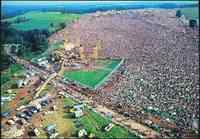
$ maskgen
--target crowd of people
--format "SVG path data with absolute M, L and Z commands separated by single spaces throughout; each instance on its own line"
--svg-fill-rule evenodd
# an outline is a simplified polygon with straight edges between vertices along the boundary
M 73 42 L 78 37 L 83 45 L 86 43 L 95 44 L 100 37 L 103 41 L 104 49 L 104 56 L 109 57 L 120 57 L 126 59 L 125 63 L 118 72 L 113 75 L 108 84 L 113 84 L 112 89 L 107 90 L 103 88 L 92 98 L 99 103 L 106 105 L 122 113 L 126 112 L 133 118 L 144 122 L 145 112 L 151 112 L 155 113 L 167 121 L 175 124 L 177 130 L 175 134 L 178 136 L 178 133 L 182 134 L 186 130 L 197 130 L 197 124 L 199 117 L 199 69 L 198 40 L 199 37 L 198 28 L 191 28 L 183 24 L 175 15 L 175 10 L 131 10 L 129 11 L 122 11 L 121 13 L 104 15 L 102 17 L 98 12 L 98 17 L 94 17 L 91 15 L 86 16 L 66 29 L 69 33 L 69 37 Z M 115 75 L 120 75 L 121 77 Z

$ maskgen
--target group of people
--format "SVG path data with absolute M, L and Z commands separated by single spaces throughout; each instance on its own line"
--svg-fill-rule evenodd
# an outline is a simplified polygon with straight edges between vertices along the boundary
M 125 59 L 125 63 L 110 79 L 106 84 L 112 84 L 112 89 L 107 90 L 102 87 L 99 92 L 94 95 L 93 98 L 96 102 L 109 106 L 112 108 L 117 110 L 123 114 L 126 112 L 133 118 L 137 120 L 144 121 L 145 113 L 154 111 L 153 116 L 156 112 L 160 117 L 165 120 L 175 124 L 178 130 L 175 134 L 177 134 L 186 130 L 197 130 L 194 126 L 195 119 L 199 119 L 199 83 L 199 69 L 198 40 L 199 36 L 198 29 L 186 27 L 175 15 L 176 12 L 172 10 L 139 10 L 131 11 L 132 10 L 117 14 L 97 16 L 99 18 L 90 18 L 91 15 L 86 16 L 67 29 L 71 32 L 69 36 L 73 41 L 78 37 L 83 45 L 86 43 L 95 44 L 100 37 L 104 46 L 103 51 L 105 57 L 120 57 Z M 121 79 L 116 76 L 114 75 L 121 75 Z

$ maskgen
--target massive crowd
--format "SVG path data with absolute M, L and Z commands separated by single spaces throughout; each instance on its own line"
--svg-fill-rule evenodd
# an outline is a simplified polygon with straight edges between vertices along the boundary
M 97 40 L 101 39 L 106 47 L 104 47 L 104 56 L 109 57 L 121 57 L 127 59 L 119 72 L 123 78 L 119 79 L 114 75 L 108 83 L 115 82 L 114 86 L 108 91 L 102 87 L 101 93 L 96 93 L 93 99 L 100 103 L 111 107 L 123 113 L 126 112 L 135 119 L 143 120 L 143 115 L 145 116 L 145 110 L 153 110 L 159 112 L 162 118 L 175 124 L 180 134 L 186 129 L 195 129 L 199 118 L 199 69 L 198 40 L 198 28 L 190 28 L 182 23 L 179 19 L 175 17 L 175 10 L 146 10 L 148 11 L 138 10 L 132 11 L 123 11 L 116 14 L 105 14 L 97 17 L 90 15 L 85 17 L 66 29 L 69 33 L 70 40 L 75 41 L 78 36 L 82 44 L 95 44 Z M 136 109 L 141 108 L 140 111 Z

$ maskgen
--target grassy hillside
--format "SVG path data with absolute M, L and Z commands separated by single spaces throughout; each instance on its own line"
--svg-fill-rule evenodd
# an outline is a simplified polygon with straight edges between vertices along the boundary
M 81 16 L 78 14 L 71 14 L 56 12 L 47 12 L 31 11 L 33 12 L 29 12 L 22 15 L 21 15 L 11 18 L 3 20 L 6 21 L 13 23 L 10 25 L 16 29 L 25 31 L 35 29 L 49 29 L 50 31 L 54 30 L 58 28 L 60 23 L 66 23 L 66 24 L 78 19 Z M 16 20 L 20 18 L 25 18 L 26 20 L 19 23 L 16 23 Z M 53 26 L 50 25 L 52 24 Z

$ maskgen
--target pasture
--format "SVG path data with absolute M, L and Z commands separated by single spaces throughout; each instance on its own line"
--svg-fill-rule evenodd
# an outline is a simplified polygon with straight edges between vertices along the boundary
M 113 60 L 98 60 L 96 63 L 95 67 L 91 69 L 83 69 L 70 71 L 66 71 L 64 74 L 64 77 L 68 79 L 76 82 L 84 86 L 86 86 L 90 88 L 95 89 L 100 85 L 107 79 L 109 75 L 111 75 L 114 70 L 118 67 L 121 62 L 121 60 L 111 59 Z
M 10 22 L 12 27 L 18 30 L 25 31 L 36 29 L 47 29 L 50 31 L 54 31 L 59 28 L 59 24 L 61 23 L 65 23 L 66 25 L 70 23 L 75 20 L 76 20 L 81 16 L 78 14 L 73 14 L 57 12 L 47 12 L 31 11 L 33 12 L 28 12 L 22 15 L 21 15 L 14 17 L 3 20 L 9 22 Z M 18 23 L 16 21 L 21 18 L 25 19 L 25 20 Z
M 199 16 L 198 7 L 191 7 L 187 8 L 180 8 L 182 14 L 188 19 L 196 19 L 198 21 Z

